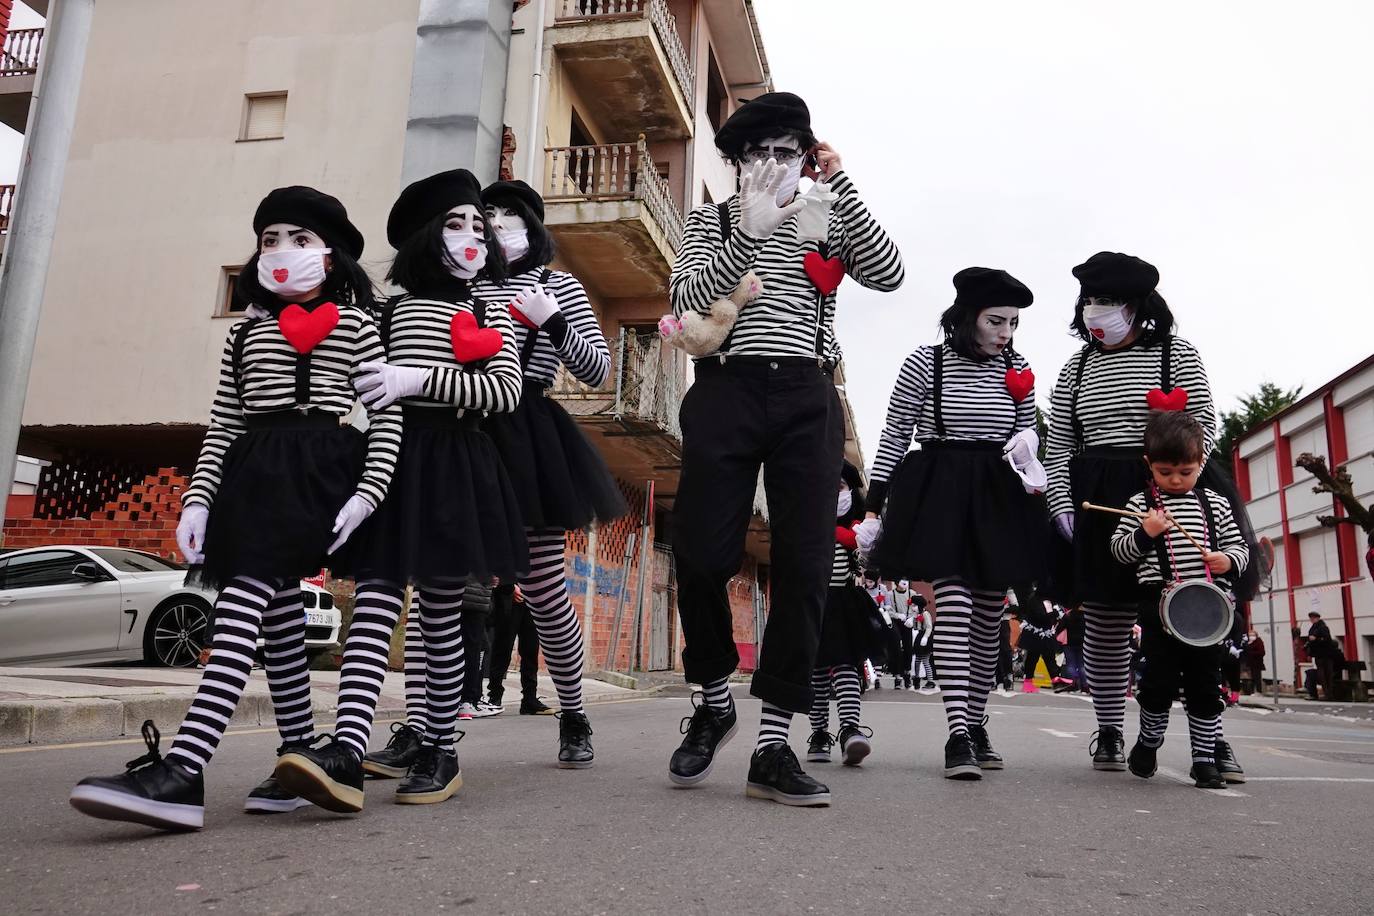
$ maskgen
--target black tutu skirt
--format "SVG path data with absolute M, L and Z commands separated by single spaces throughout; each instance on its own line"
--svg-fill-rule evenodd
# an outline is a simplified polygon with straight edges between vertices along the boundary
M 316 575 L 327 565 L 335 575 L 351 576 L 357 543 L 351 538 L 333 556 L 326 553 L 335 536 L 332 531 L 338 512 L 356 491 L 365 465 L 366 441 L 362 431 L 340 423 L 339 416 L 322 411 L 284 411 L 265 415 L 248 415 L 248 429 L 235 439 L 225 454 L 219 487 L 208 515 L 203 564 L 189 568 L 186 583 L 217 590 L 234 576 L 292 580 Z
M 526 382 L 519 407 L 512 413 L 492 415 L 484 422 L 514 486 L 526 527 L 580 530 L 594 520 L 606 524 L 628 513 L 628 504 L 601 456 L 563 408 L 547 396 L 541 383 Z
M 829 587 L 824 613 L 817 655 L 814 667 L 821 668 L 850 665 L 862 670 L 865 659 L 880 659 L 885 657 L 887 644 L 886 627 L 875 602 L 860 586 Z
M 469 576 L 497 576 L 509 582 L 528 570 L 528 548 L 516 495 L 491 439 L 480 429 L 481 417 L 472 413 L 460 419 L 451 408 L 405 407 L 403 433 L 397 466 L 388 495 L 375 514 L 359 528 L 358 578 L 379 578 L 405 584 Z
M 956 576 L 977 587 L 998 589 L 1033 583 L 1042 576 L 1045 509 L 1043 498 L 1026 492 L 1019 478 L 1002 457 L 1001 443 L 963 442 L 929 442 L 904 457 L 891 477 L 880 537 L 870 556 L 870 565 L 876 566 L 883 578 L 927 581 Z

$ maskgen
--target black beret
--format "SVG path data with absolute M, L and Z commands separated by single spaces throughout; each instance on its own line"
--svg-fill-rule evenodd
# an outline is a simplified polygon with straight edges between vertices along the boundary
M 364 248 L 364 238 L 358 229 L 350 222 L 345 207 L 337 198 L 306 186 L 291 186 L 275 189 L 268 193 L 258 206 L 253 219 L 254 232 L 259 236 L 267 226 L 277 223 L 290 223 L 314 231 L 332 247 L 341 247 L 356 260 L 360 257 Z
M 1141 298 L 1150 294 L 1156 289 L 1159 281 L 1159 272 L 1155 267 L 1142 259 L 1121 253 L 1099 252 L 1072 270 L 1073 276 L 1079 280 L 1081 285 L 1080 296 L 1115 297 L 1123 299 Z
M 851 491 L 863 490 L 863 482 L 862 475 L 858 468 L 848 461 L 844 460 L 842 470 L 842 479 Z
M 542 223 L 545 216 L 544 199 L 524 181 L 516 179 L 509 181 L 497 181 L 481 191 L 481 199 L 484 205 L 499 205 L 508 200 L 518 200 L 524 203 Z
M 460 205 L 469 204 L 482 210 L 481 187 L 475 176 L 466 169 L 455 169 L 436 174 L 412 183 L 403 190 L 391 210 L 387 225 L 387 238 L 392 247 L 398 249 L 413 235 L 433 219 Z
M 1023 308 L 1030 306 L 1033 301 L 1033 294 L 1026 286 L 1004 270 L 981 267 L 970 267 L 957 272 L 952 279 L 956 291 L 955 306 L 982 308 L 1008 306 Z
M 738 156 L 748 143 L 794 132 L 809 133 L 812 127 L 808 106 L 798 95 L 786 92 L 769 92 L 745 103 L 731 115 L 716 133 L 715 142 L 718 149 L 727 156 Z

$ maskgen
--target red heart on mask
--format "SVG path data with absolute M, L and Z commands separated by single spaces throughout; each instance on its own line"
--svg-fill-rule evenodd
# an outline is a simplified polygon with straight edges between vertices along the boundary
M 1089 330 L 1091 335 L 1095 338 L 1099 340 L 1105 339 L 1105 331 L 1101 328 L 1090 328 Z
M 837 543 L 849 550 L 857 549 L 857 538 L 855 532 L 850 528 L 838 525 L 835 527 L 835 538 Z
M 1148 405 L 1152 410 L 1163 411 L 1181 411 L 1186 408 L 1188 401 L 1188 392 L 1184 388 L 1176 387 L 1166 394 L 1159 388 L 1151 389 L 1147 394 L 1146 400 Z
M 283 283 L 289 278 L 289 270 L 285 268 L 280 268 L 272 270 L 272 276 L 275 281 L 279 283 Z
M 803 262 L 804 270 L 815 287 L 824 295 L 828 295 L 836 290 L 845 274 L 845 267 L 843 262 L 839 257 L 825 258 L 815 251 L 806 253 Z
M 334 303 L 326 302 L 309 311 L 296 304 L 289 305 L 278 315 L 278 323 L 282 333 L 294 349 L 303 354 L 309 353 L 333 331 L 340 319 L 338 308 Z
M 504 341 L 499 330 L 488 328 L 480 328 L 472 314 L 461 310 L 451 318 L 450 328 L 452 348 L 456 359 L 460 364 L 466 364 L 490 358 L 500 351 Z
M 468 248 L 464 249 L 465 260 L 471 261 L 476 259 L 478 255 L 478 250 L 475 248 Z
M 1033 389 L 1035 378 L 1032 371 L 1029 367 L 1023 370 L 1017 370 L 1013 368 L 1007 368 L 1005 375 L 1006 386 L 1014 402 L 1019 404 L 1028 396 Z

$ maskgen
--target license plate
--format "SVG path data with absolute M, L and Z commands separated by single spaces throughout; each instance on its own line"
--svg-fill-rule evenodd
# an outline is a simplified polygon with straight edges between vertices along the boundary
M 332 626 L 332 621 L 328 614 L 320 612 L 307 612 L 307 624 L 313 626 Z

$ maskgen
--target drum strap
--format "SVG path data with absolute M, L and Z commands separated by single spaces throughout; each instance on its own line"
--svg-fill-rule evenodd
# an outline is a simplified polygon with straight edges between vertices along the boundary
M 1204 489 L 1200 487 L 1194 490 L 1203 518 L 1203 540 L 1213 552 L 1217 550 L 1216 532 L 1211 522 L 1211 505 Z M 1167 569 L 1171 572 L 1174 581 L 1180 581 L 1168 530 L 1156 542 L 1157 560 L 1161 574 Z M 1162 500 L 1156 486 L 1152 483 L 1150 487 L 1145 493 L 1145 499 L 1148 509 L 1163 508 Z M 1204 565 L 1207 581 L 1211 582 L 1213 578 L 1210 569 Z

